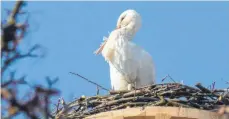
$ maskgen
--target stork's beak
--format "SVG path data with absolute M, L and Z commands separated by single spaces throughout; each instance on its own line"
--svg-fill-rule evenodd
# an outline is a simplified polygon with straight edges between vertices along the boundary
M 95 54 L 97 55 L 101 53 L 107 41 L 106 39 L 94 53 Z

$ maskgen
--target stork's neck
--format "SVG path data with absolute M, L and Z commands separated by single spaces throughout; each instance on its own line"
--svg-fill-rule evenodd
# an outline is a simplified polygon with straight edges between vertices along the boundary
M 136 33 L 136 30 L 132 28 L 124 27 L 125 28 L 121 28 L 121 31 L 123 32 L 121 32 L 124 37 L 126 37 L 130 40 L 132 40 L 134 37 Z

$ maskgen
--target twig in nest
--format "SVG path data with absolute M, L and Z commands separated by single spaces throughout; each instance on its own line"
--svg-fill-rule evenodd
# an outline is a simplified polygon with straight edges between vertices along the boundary
M 195 86 L 201 90 L 202 91 L 207 93 L 211 93 L 212 92 L 208 89 L 204 87 L 199 83 L 198 82 Z
M 163 82 L 168 76 L 167 74 L 164 78 L 163 77 L 161 81 Z
M 169 74 L 168 76 L 175 84 L 176 82 Z
M 163 81 L 169 77 L 169 79 L 175 83 L 177 82 L 168 74 L 168 76 L 167 74 L 164 78 L 163 77 L 161 81 L 163 82 Z
M 130 92 L 129 90 L 122 90 L 118 91 L 110 91 L 109 93 L 112 95 L 116 94 L 120 94 Z
M 99 95 L 99 88 L 100 87 L 96 86 L 96 95 Z
M 159 101 L 152 105 L 156 106 L 159 106 L 165 104 L 167 102 L 164 98 L 163 96 L 159 96 L 160 100 L 161 101 Z
M 99 87 L 104 90 L 109 91 L 109 90 L 98 84 L 80 75 L 76 73 L 70 72 L 68 72 L 74 75 L 78 76 L 83 79 Z

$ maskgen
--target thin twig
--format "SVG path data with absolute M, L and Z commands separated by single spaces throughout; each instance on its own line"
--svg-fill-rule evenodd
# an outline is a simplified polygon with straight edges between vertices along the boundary
M 97 89 L 96 94 L 97 95 L 99 95 L 99 88 L 100 87 L 96 86 L 96 91 Z
M 169 74 L 168 76 L 175 84 L 176 82 Z
M 107 90 L 105 91 L 109 91 L 109 90 L 98 84 L 80 75 L 76 73 L 70 72 L 68 72 L 74 75 L 78 76 L 83 79 L 84 79 L 89 82 L 101 88 L 102 89 Z

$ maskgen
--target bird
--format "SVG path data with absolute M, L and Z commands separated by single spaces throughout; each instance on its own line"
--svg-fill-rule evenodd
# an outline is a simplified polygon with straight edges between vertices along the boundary
M 122 12 L 117 21 L 116 28 L 110 33 L 108 37 L 104 37 L 103 42 L 98 49 L 94 52 L 96 55 L 101 54 L 108 63 L 109 64 L 110 72 L 111 86 L 112 90 L 118 91 L 123 90 L 130 90 L 153 84 L 155 83 L 155 69 L 152 57 L 149 53 L 139 46 L 138 46 L 132 41 L 134 37 L 137 32 L 141 27 L 142 21 L 141 17 L 139 13 L 132 9 L 129 9 Z

